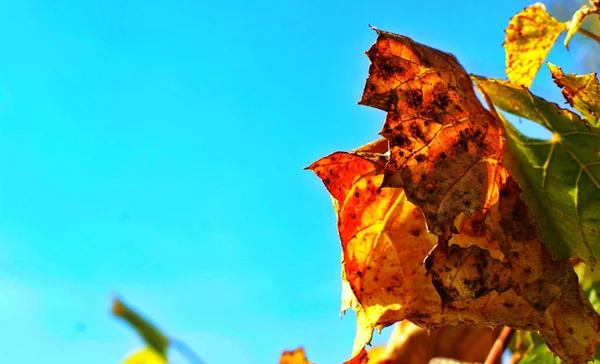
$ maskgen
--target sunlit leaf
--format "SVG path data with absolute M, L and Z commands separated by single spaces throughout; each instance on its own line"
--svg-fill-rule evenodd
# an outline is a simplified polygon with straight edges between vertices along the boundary
M 390 157 L 385 169 L 386 178 L 384 183 L 385 187 L 403 187 L 409 201 L 419 206 L 426 217 L 429 229 L 444 241 L 449 238 L 456 217 L 462 213 L 470 214 L 488 207 L 497 192 L 495 177 L 498 173 L 504 143 L 493 117 L 478 101 L 470 79 L 453 56 L 418 43 L 407 37 L 381 31 L 376 42 L 367 53 L 371 61 L 368 78 L 363 95 L 359 103 L 386 111 L 387 115 L 381 134 L 389 143 Z
M 334 200 L 342 249 L 344 304 L 357 312 L 357 334 L 355 339 L 353 363 L 363 363 L 368 354 L 364 349 L 374 331 L 405 319 L 430 330 L 450 325 L 469 324 L 497 327 L 506 325 L 518 329 L 539 331 L 553 352 L 568 362 L 581 362 L 592 358 L 598 341 L 599 319 L 577 282 L 577 277 L 568 260 L 554 261 L 538 237 L 519 187 L 509 171 L 515 163 L 506 142 L 502 123 L 479 103 L 469 77 L 453 56 L 417 43 L 406 37 L 379 31 L 377 42 L 367 53 L 372 63 L 361 104 L 377 107 L 388 113 L 381 135 L 388 141 L 388 151 L 382 154 L 373 152 L 335 153 L 316 162 L 309 167 L 321 178 Z
M 572 18 L 566 25 L 567 33 L 564 41 L 564 45 L 567 49 L 571 38 L 576 33 L 583 23 L 586 17 L 592 13 L 593 8 L 588 5 L 583 5 L 580 9 L 575 12 Z
M 167 355 L 167 350 L 169 346 L 169 340 L 155 325 L 117 298 L 113 302 L 112 311 L 114 315 L 124 320 L 139 334 L 149 347 L 153 349 L 166 359 Z
M 151 348 L 145 347 L 133 353 L 126 358 L 123 362 L 123 364 L 167 364 L 167 362 L 163 355 L 162 355 Z
M 562 88 L 562 93 L 564 97 L 571 106 L 581 113 L 592 126 L 600 127 L 600 85 L 596 73 L 586 74 L 587 75 L 564 74 L 561 68 L 549 63 L 548 65 L 555 83 Z
M 600 265 L 600 129 L 590 126 L 573 113 L 531 94 L 526 88 L 515 86 L 503 81 L 481 78 L 476 78 L 477 83 L 490 98 L 496 106 L 503 110 L 539 123 L 552 133 L 551 140 L 536 140 L 524 136 L 507 122 L 508 138 L 519 165 L 517 176 L 529 208 L 537 221 L 540 238 L 546 245 L 557 260 L 576 256 L 597 269 Z
M 536 75 L 544 60 L 547 56 L 561 32 L 565 29 L 566 25 L 560 22 L 547 13 L 545 6 L 541 3 L 537 3 L 526 8 L 511 18 L 508 26 L 505 31 L 506 35 L 504 45 L 506 56 L 506 72 L 509 80 L 516 85 L 522 85 L 529 87 L 532 83 Z
M 292 351 L 284 351 L 280 357 L 279 364 L 314 364 L 309 362 L 306 356 L 304 349 L 300 347 Z

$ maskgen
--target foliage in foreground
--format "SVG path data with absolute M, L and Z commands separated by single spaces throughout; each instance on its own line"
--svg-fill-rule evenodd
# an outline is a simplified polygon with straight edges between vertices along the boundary
M 507 27 L 505 44 L 508 81 L 468 75 L 452 55 L 426 46 L 404 36 L 377 30 L 377 41 L 366 54 L 372 60 L 361 104 L 387 111 L 380 139 L 350 152 L 336 152 L 308 166 L 321 178 L 332 197 L 342 246 L 342 307 L 357 312 L 357 329 L 353 357 L 346 363 L 420 363 L 493 362 L 507 345 L 512 332 L 502 326 L 518 329 L 509 346 L 513 363 L 583 363 L 600 357 L 596 352 L 600 338 L 599 296 L 600 275 L 596 269 L 600 266 L 600 86 L 595 74 L 582 75 L 566 74 L 558 67 L 548 63 L 551 74 L 573 112 L 531 94 L 529 87 L 559 35 L 565 32 L 565 47 L 587 17 L 599 15 L 597 0 L 575 12 L 572 20 L 563 24 L 548 14 L 542 4 L 532 5 L 513 17 Z M 124 363 L 165 364 L 174 341 L 118 299 L 113 304 L 113 313 L 130 324 L 144 340 L 146 347 L 130 355 Z M 537 122 L 553 134 L 549 141 L 527 138 L 508 122 L 502 111 Z M 387 346 L 367 349 L 373 331 L 399 322 Z M 310 364 L 302 348 L 282 353 L 281 364 Z M 474 83 L 489 105 L 487 110 L 475 95 Z M 600 43 L 600 38 L 586 30 L 584 34 Z M 190 362 L 202 362 L 191 354 Z

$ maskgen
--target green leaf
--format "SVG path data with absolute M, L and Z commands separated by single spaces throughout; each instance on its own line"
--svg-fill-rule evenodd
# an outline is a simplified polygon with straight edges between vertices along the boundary
M 554 81 L 558 86 L 562 88 L 562 93 L 567 102 L 584 116 L 591 125 L 598 127 L 600 126 L 600 85 L 596 73 L 582 75 L 570 74 L 564 74 L 562 69 L 550 63 L 548 63 Z
M 166 360 L 167 356 L 167 350 L 169 346 L 169 340 L 155 325 L 118 299 L 113 300 L 112 311 L 114 315 L 122 319 L 131 325 L 143 339 L 149 347 L 157 352 Z
M 524 356 L 518 364 L 553 364 L 562 363 L 562 361 L 552 353 L 545 343 L 541 342 Z
M 592 271 L 586 264 L 580 263 L 573 268 L 578 276 L 579 282 L 586 295 L 597 313 L 600 313 L 600 296 L 599 292 L 600 288 L 600 270 Z
M 546 101 L 530 93 L 527 88 L 512 85 L 508 82 L 473 76 L 478 86 L 491 100 L 495 106 L 507 112 L 535 121 L 550 131 L 553 137 L 549 140 L 539 140 L 526 137 L 508 122 L 504 122 L 512 153 L 515 157 L 517 166 L 511 167 L 511 172 L 519 182 L 530 211 L 537 221 L 539 239 L 545 243 L 555 259 L 565 259 L 571 257 L 578 257 L 593 268 L 600 267 L 600 130 L 588 124 L 575 114 Z

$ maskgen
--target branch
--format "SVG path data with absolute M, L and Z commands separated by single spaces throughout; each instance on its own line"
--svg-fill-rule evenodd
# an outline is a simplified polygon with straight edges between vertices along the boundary
M 496 364 L 500 363 L 501 358 L 502 354 L 508 345 L 515 331 L 514 329 L 505 326 L 496 340 L 485 361 L 484 364 Z
M 585 29 L 580 27 L 577 31 L 583 35 L 584 35 L 600 44 L 600 36 L 596 35 L 596 34 L 589 31 Z
M 175 338 L 170 338 L 171 348 L 175 349 L 191 363 L 196 364 L 206 364 L 206 362 L 190 347 L 184 342 Z

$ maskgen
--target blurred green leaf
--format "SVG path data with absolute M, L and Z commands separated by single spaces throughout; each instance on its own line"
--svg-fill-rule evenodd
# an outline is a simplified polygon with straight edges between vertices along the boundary
M 551 352 L 545 343 L 542 342 L 535 347 L 524 356 L 519 363 L 522 364 L 553 364 L 562 363 L 562 361 Z
M 525 87 L 515 86 L 505 81 L 473 76 L 476 83 L 489 97 L 495 106 L 507 112 L 529 119 L 542 125 L 552 133 L 551 140 L 541 140 L 529 138 L 523 135 L 509 123 L 505 122 L 509 144 L 518 164 L 511 171 L 518 180 L 529 208 L 537 222 L 539 237 L 546 245 L 555 259 L 579 258 L 594 268 L 600 267 L 600 130 L 590 125 L 573 113 L 534 95 Z
M 148 346 L 162 356 L 166 361 L 167 357 L 167 350 L 169 346 L 169 340 L 155 325 L 128 306 L 117 298 L 113 300 L 112 311 L 114 315 L 122 319 L 132 326 L 144 340 Z

